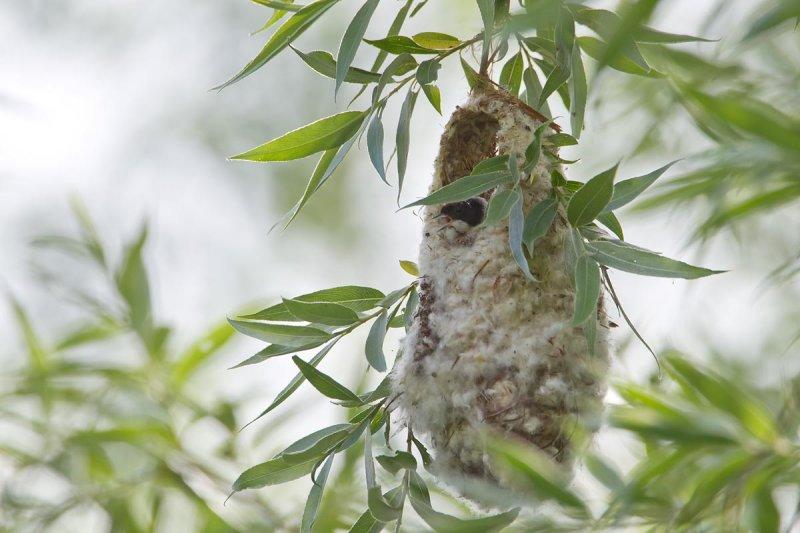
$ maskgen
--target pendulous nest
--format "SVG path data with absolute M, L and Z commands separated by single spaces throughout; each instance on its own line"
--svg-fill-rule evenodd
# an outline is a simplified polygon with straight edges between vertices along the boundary
M 568 430 L 564 422 L 574 417 L 596 417 L 602 409 L 609 359 L 606 337 L 608 324 L 601 303 L 597 331 L 598 341 L 595 354 L 590 356 L 582 328 L 571 326 L 574 289 L 564 260 L 564 241 L 568 228 L 563 212 L 558 214 L 548 234 L 538 242 L 529 267 L 539 282 L 527 281 L 509 252 L 507 222 L 474 227 L 441 215 L 441 206 L 429 206 L 423 212 L 424 229 L 420 250 L 420 304 L 403 345 L 399 363 L 392 374 L 393 386 L 408 426 L 427 440 L 434 453 L 436 471 L 447 480 L 473 476 L 502 483 L 485 450 L 486 430 L 533 444 L 563 464 L 571 460 Z M 466 104 L 456 109 L 443 131 L 430 192 L 469 174 L 477 163 L 494 155 L 515 153 L 521 168 L 535 129 L 546 119 L 517 99 L 494 89 L 474 90 Z M 542 155 L 530 178 L 521 176 L 525 212 L 551 193 L 551 173 L 558 165 Z

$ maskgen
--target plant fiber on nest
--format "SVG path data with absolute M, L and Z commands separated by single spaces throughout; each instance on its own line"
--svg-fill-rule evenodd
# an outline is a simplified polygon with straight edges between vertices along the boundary
M 423 209 L 424 226 L 419 258 L 420 278 L 420 304 L 401 350 L 401 358 L 392 375 L 392 387 L 409 428 L 427 440 L 435 455 L 434 470 L 443 478 L 454 482 L 467 475 L 505 484 L 491 463 L 485 447 L 486 430 L 533 444 L 562 464 L 571 464 L 569 430 L 563 423 L 573 417 L 592 418 L 601 413 L 609 364 L 606 315 L 599 303 L 596 354 L 590 355 L 582 327 L 571 327 L 574 291 L 572 278 L 566 267 L 564 250 L 569 228 L 561 208 L 547 234 L 537 244 L 528 265 L 538 281 L 527 280 L 514 260 L 508 245 L 508 221 L 476 227 L 440 215 L 441 206 L 433 205 Z M 551 194 L 551 171 L 560 167 L 543 153 L 530 176 L 521 175 L 527 149 L 544 118 L 521 101 L 490 87 L 473 91 L 466 104 L 457 108 L 443 131 L 430 192 L 469 174 L 479 161 L 497 155 L 516 153 L 520 170 L 524 212 Z

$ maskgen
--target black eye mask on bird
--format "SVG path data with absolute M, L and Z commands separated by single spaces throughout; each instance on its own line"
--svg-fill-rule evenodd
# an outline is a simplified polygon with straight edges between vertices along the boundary
M 442 207 L 440 212 L 440 216 L 446 216 L 452 219 L 463 221 L 472 227 L 476 226 L 482 222 L 484 218 L 487 204 L 486 200 L 480 197 L 476 197 L 464 201 L 447 204 Z

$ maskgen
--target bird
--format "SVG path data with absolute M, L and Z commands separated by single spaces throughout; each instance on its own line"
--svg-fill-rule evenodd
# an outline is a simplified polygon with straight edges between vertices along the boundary
M 440 211 L 441 216 L 449 217 L 450 219 L 463 221 L 471 227 L 479 225 L 484 219 L 487 205 L 487 201 L 483 198 L 479 197 L 475 197 L 467 200 L 447 204 L 442 207 Z

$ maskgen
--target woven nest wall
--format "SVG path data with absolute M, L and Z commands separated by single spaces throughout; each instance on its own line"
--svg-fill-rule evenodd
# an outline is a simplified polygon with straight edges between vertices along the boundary
M 562 463 L 570 463 L 568 431 L 563 422 L 573 416 L 595 416 L 601 412 L 609 361 L 606 339 L 607 321 L 600 305 L 596 354 L 590 356 L 582 329 L 571 325 L 574 290 L 564 261 L 564 240 L 568 227 L 563 213 L 559 213 L 548 234 L 538 242 L 529 266 L 539 282 L 526 280 L 509 251 L 507 222 L 473 227 L 441 215 L 441 206 L 430 206 L 423 210 L 424 229 L 420 250 L 420 305 L 402 347 L 401 359 L 392 376 L 394 389 L 408 425 L 428 443 L 434 453 L 436 472 L 452 481 L 463 475 L 497 480 L 483 443 L 486 430 L 532 443 Z M 474 91 L 465 105 L 454 111 L 441 138 L 430 192 L 469 174 L 478 161 L 500 154 L 515 153 L 522 169 L 524 153 L 543 117 L 519 100 L 497 90 Z M 555 165 L 543 156 L 529 178 L 521 176 L 525 212 L 551 193 L 551 172 Z

